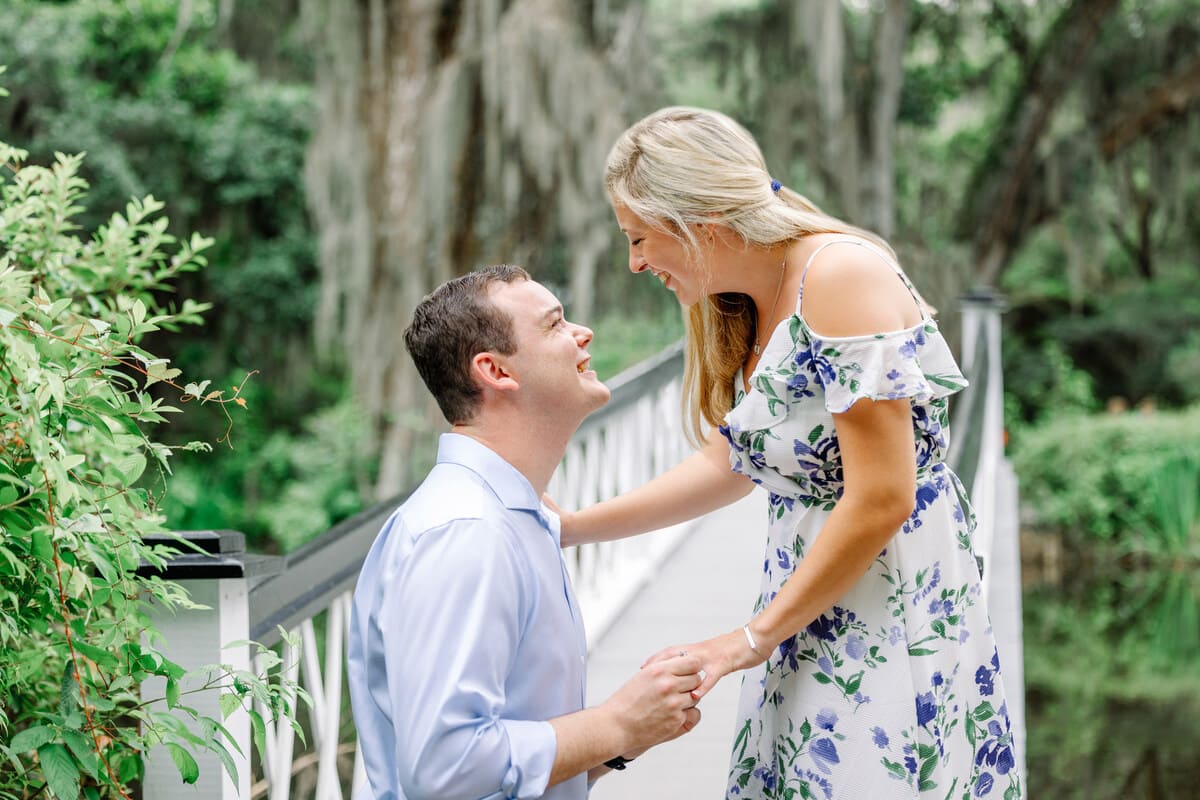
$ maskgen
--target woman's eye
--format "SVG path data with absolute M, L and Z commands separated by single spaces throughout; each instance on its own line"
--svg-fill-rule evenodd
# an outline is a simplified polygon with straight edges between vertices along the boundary
M 631 246 L 639 246 L 644 240 L 644 238 L 639 238 L 631 241 Z

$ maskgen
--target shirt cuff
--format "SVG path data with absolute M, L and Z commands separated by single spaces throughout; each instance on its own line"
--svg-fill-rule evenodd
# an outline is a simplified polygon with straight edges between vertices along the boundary
M 501 720 L 507 735 L 510 751 L 510 765 L 503 779 L 501 788 L 507 798 L 514 800 L 535 800 L 545 793 L 556 756 L 557 742 L 553 726 L 547 721 Z

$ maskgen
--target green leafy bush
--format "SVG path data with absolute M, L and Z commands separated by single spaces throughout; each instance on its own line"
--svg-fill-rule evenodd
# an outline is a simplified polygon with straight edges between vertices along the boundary
M 187 594 L 176 584 L 136 575 L 139 564 L 162 565 L 171 549 L 144 545 L 143 537 L 166 530 L 143 473 L 165 475 L 176 450 L 209 448 L 199 442 L 169 448 L 147 433 L 177 410 L 156 392 L 167 386 L 178 400 L 221 409 L 243 402 L 236 390 L 208 390 L 208 382 L 182 384 L 179 370 L 141 346 L 147 335 L 197 321 L 205 306 L 187 299 L 166 306 L 162 300 L 179 274 L 201 268 L 209 241 L 197 235 L 181 243 L 168 234 L 161 203 L 151 197 L 133 201 L 87 239 L 80 236 L 75 220 L 81 212 L 86 184 L 78 175 L 82 157 L 59 155 L 51 167 L 22 164 L 27 154 L 0 142 L 0 616 L 0 798 L 33 797 L 47 792 L 58 799 L 128 797 L 128 786 L 143 774 L 143 754 L 150 743 L 165 743 L 185 780 L 197 778 L 193 751 L 212 750 L 232 769 L 229 737 L 218 720 L 204 717 L 181 701 L 179 686 L 184 671 L 151 644 L 159 637 L 148 616 L 148 603 L 188 608 Z M 254 676 L 222 666 L 204 674 L 210 688 L 227 683 L 233 690 L 221 702 L 227 713 L 253 695 L 282 710 L 279 693 Z M 151 675 L 166 679 L 165 699 L 144 701 L 138 687 Z
M 1123 537 L 1130 545 L 1146 539 L 1159 526 L 1158 495 L 1155 483 L 1164 464 L 1175 459 L 1200 460 L 1200 405 L 1179 411 L 1061 416 L 1017 432 L 1012 453 L 1014 465 L 1021 482 L 1022 503 L 1036 524 L 1058 528 L 1077 541 L 1089 539 L 1113 541 Z

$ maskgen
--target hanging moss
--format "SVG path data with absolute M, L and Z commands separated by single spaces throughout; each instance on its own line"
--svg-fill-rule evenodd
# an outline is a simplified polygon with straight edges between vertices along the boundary
M 589 316 L 597 263 L 612 241 L 613 229 L 601 181 L 607 148 L 629 121 L 630 78 L 616 70 L 604 51 L 641 34 L 630 12 L 613 11 L 608 19 L 582 19 L 579 5 L 563 0 L 520 0 L 510 3 L 443 3 L 431 10 L 406 0 L 361 5 L 333 0 L 313 0 L 304 7 L 312 30 L 318 33 L 318 121 L 305 170 L 311 208 L 318 231 L 322 286 L 316 318 L 317 338 L 327 352 L 338 342 L 348 361 L 354 386 L 379 435 L 381 463 L 378 490 L 384 496 L 402 488 L 415 431 L 428 430 L 431 408 L 399 341 L 412 307 L 439 282 L 488 262 L 518 262 L 541 278 L 555 266 L 569 276 L 571 313 L 579 319 Z M 567 264 L 551 264 L 552 253 L 568 252 Z

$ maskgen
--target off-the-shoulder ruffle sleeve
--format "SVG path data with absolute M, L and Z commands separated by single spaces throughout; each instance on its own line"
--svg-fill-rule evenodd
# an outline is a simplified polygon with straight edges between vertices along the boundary
M 955 393 L 969 385 L 935 323 L 930 322 L 906 331 L 847 339 L 823 339 L 813 334 L 809 344 L 817 378 L 823 387 L 825 408 L 832 413 L 844 413 L 859 399 L 882 400 L 908 398 L 923 404 Z

